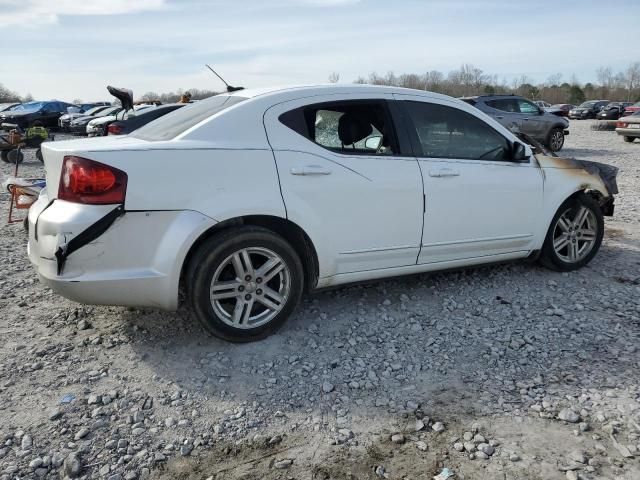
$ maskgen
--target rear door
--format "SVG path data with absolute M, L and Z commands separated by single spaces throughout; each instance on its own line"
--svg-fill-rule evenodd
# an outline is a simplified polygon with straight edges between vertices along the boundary
M 431 263 L 518 253 L 524 256 L 533 248 L 534 237 L 541 213 L 543 196 L 543 180 L 540 169 L 533 163 L 517 163 L 510 160 L 510 143 L 503 135 L 474 113 L 460 109 L 457 103 L 446 100 L 428 100 L 408 95 L 396 95 L 409 123 L 409 130 L 424 178 L 425 207 L 422 247 L 417 263 Z
M 276 161 L 288 218 L 308 232 L 318 251 L 321 278 L 348 273 L 414 265 L 419 251 L 423 217 L 423 194 L 422 180 L 417 160 L 409 151 L 406 134 L 399 140 L 386 103 L 391 95 L 377 95 L 374 99 L 367 95 L 325 95 L 281 103 L 268 109 L 264 116 L 264 124 Z

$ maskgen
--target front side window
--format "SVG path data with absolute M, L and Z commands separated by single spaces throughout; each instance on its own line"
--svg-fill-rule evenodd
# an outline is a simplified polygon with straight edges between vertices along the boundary
M 280 121 L 287 126 L 317 144 L 336 153 L 360 155 L 393 155 L 398 153 L 391 121 L 383 102 L 377 101 L 347 101 L 307 106 L 286 113 L 280 116 Z
M 480 119 L 459 109 L 441 105 L 422 102 L 407 101 L 405 104 L 417 136 L 422 157 L 457 159 L 484 160 L 510 160 L 510 145 L 507 139 Z

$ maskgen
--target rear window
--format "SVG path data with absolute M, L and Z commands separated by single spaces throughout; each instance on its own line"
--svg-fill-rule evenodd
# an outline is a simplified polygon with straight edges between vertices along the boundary
M 219 95 L 188 105 L 161 117 L 136 130 L 131 136 L 150 141 L 159 141 L 172 139 L 209 117 L 219 112 L 245 100 L 246 98 L 233 95 Z

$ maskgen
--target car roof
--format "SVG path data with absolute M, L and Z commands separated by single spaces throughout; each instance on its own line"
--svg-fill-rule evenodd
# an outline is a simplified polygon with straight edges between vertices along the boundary
M 417 95 L 432 98 L 451 99 L 452 97 L 428 91 L 398 87 L 376 85 L 360 84 L 317 84 L 319 85 L 285 86 L 278 86 L 263 88 L 254 88 L 238 90 L 227 95 L 247 98 L 266 97 L 289 97 L 294 98 L 304 96 L 311 96 L 327 94 L 360 94 L 365 92 L 373 94 L 394 94 Z

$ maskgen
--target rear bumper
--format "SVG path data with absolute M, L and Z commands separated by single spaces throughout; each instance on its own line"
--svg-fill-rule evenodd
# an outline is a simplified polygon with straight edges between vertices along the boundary
M 29 232 L 28 255 L 41 280 L 62 296 L 81 303 L 92 304 L 147 307 L 174 310 L 178 304 L 178 288 L 182 265 L 190 247 L 201 234 L 216 223 L 212 219 L 194 211 L 125 212 L 97 239 L 83 246 L 68 257 L 62 272 L 58 275 L 58 262 L 54 254 L 58 248 L 99 220 L 114 209 L 114 205 L 98 206 L 76 204 L 56 199 L 50 205 L 45 193 L 29 210 Z

